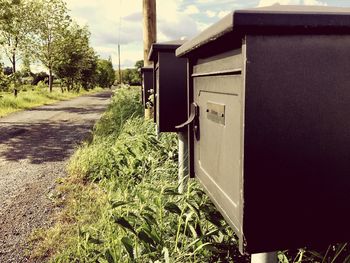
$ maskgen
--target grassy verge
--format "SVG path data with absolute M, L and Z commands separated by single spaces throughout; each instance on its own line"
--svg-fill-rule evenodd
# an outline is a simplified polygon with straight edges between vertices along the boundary
M 18 96 L 16 97 L 11 93 L 0 92 L 0 117 L 3 117 L 9 114 L 17 111 L 31 108 L 47 104 L 53 103 L 60 100 L 64 100 L 79 96 L 85 94 L 99 91 L 103 90 L 101 88 L 97 88 L 90 91 L 82 91 L 78 93 L 76 92 L 65 92 L 63 93 L 57 89 L 50 93 L 49 91 L 36 89 L 27 91 L 23 91 L 19 92 Z
M 69 166 L 69 177 L 62 182 L 58 189 L 56 202 L 65 207 L 58 217 L 57 224 L 48 230 L 37 231 L 33 239 L 37 244 L 32 253 L 32 257 L 49 257 L 52 262 L 233 262 L 235 257 L 241 262 L 248 262 L 247 259 L 241 258 L 237 251 L 236 240 L 231 230 L 197 183 L 191 180 L 185 193 L 178 193 L 177 176 L 177 140 L 175 134 L 164 134 L 159 137 L 155 134 L 154 123 L 143 120 L 141 107 L 138 102 L 138 90 L 122 90 L 117 92 L 109 109 L 95 128 L 93 141 L 80 147 L 71 160 Z
M 92 142 L 83 144 L 70 160 L 68 177 L 60 182 L 54 199 L 58 206 L 65 207 L 57 217 L 57 223 L 49 229 L 36 231 L 32 239 L 34 246 L 30 257 L 39 261 L 46 257 L 52 262 L 185 262 L 250 262 L 250 258 L 239 254 L 236 240 L 233 233 L 196 181 L 189 180 L 187 191 L 181 195 L 178 191 L 177 178 L 177 142 L 175 134 L 164 134 L 156 136 L 153 122 L 143 121 L 141 107 L 138 102 L 139 89 L 119 89 L 116 94 L 109 108 L 95 128 Z M 304 249 L 278 252 L 279 262 L 288 263 L 293 262 L 349 262 L 350 258 L 347 244 L 330 245 L 326 251 L 314 251 Z

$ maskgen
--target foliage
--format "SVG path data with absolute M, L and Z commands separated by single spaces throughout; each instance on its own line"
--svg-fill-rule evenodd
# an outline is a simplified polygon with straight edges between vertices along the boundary
M 350 251 L 349 247 L 347 243 L 343 243 L 341 244 L 330 245 L 324 250 L 320 249 L 316 250 L 304 248 L 296 250 L 290 250 L 282 251 L 278 252 L 278 256 L 279 262 L 284 263 L 325 263 L 327 262 L 332 263 L 336 263 L 341 262 L 346 263 L 350 262 Z
M 32 51 L 35 55 L 35 57 L 41 61 L 44 66 L 46 66 L 49 72 L 49 88 L 52 92 L 52 83 L 53 69 L 57 61 L 57 57 L 59 56 L 61 39 L 64 35 L 65 31 L 71 23 L 71 19 L 68 14 L 66 3 L 61 0 L 38 0 L 34 3 L 37 3 L 36 10 L 40 10 L 36 13 L 36 17 L 35 21 L 36 25 L 35 38 L 32 47 Z
M 8 77 L 2 72 L 4 71 L 0 71 L 0 91 L 7 91 L 9 86 L 9 82 L 10 82 Z
M 81 146 L 70 161 L 69 169 L 70 177 L 61 182 L 54 199 L 58 205 L 66 205 L 57 224 L 48 230 L 40 230 L 33 236 L 33 240 L 38 242 L 31 257 L 50 256 L 52 262 L 240 262 L 250 262 L 249 256 L 241 256 L 237 250 L 237 243 L 233 233 L 196 181 L 190 180 L 185 193 L 179 193 L 177 181 L 177 157 L 176 136 L 172 134 L 163 134 L 158 137 L 155 133 L 153 123 L 142 120 L 140 108 L 135 97 L 139 93 L 137 89 L 119 89 L 109 109 L 95 128 L 93 139 Z M 347 243 L 330 246 L 324 251 L 316 251 L 303 249 L 278 252 L 278 258 L 280 263 L 323 262 L 350 262 L 349 249 Z
M 122 80 L 124 84 L 133 85 L 133 86 L 137 85 L 141 85 L 141 68 L 142 68 L 144 64 L 143 60 L 140 60 L 136 62 L 134 68 L 130 68 L 122 70 Z M 118 71 L 115 72 L 117 79 L 118 83 L 120 83 L 119 75 Z
M 130 90 L 119 89 L 107 113 L 97 125 L 92 142 L 86 144 L 79 148 L 70 162 L 69 170 L 70 176 L 61 186 L 57 195 L 63 197 L 56 202 L 68 202 L 65 211 L 61 214 L 59 223 L 49 231 L 37 233 L 36 239 L 42 241 L 35 251 L 46 254 L 54 253 L 51 262 L 232 262 L 235 257 L 242 262 L 249 262 L 238 254 L 235 239 L 231 230 L 200 187 L 195 181 L 190 181 L 186 192 L 182 194 L 178 192 L 177 177 L 177 137 L 173 134 L 164 134 L 158 137 L 155 133 L 153 123 L 142 119 L 141 106 L 135 98 L 139 92 L 138 88 Z
M 109 60 L 99 59 L 97 65 L 97 84 L 101 87 L 109 88 L 114 83 L 115 79 L 115 74 L 113 68 L 112 62 L 109 58 Z
M 138 60 L 137 62 L 136 60 L 135 67 L 138 72 L 142 71 L 141 70 L 143 66 L 144 68 L 144 61 L 142 60 Z
M 57 52 L 54 54 L 55 58 L 55 62 L 53 65 L 53 72 L 61 79 L 65 82 L 69 90 L 73 89 L 75 84 L 79 84 L 83 81 L 85 89 L 92 88 L 87 85 L 95 82 L 93 78 L 87 80 L 83 78 L 89 78 L 88 74 L 94 75 L 96 70 L 97 58 L 93 50 L 89 46 L 89 38 L 90 34 L 86 26 L 82 28 L 75 23 L 72 23 L 69 27 L 65 28 L 62 33 L 61 38 L 57 40 Z
M 7 66 L 3 68 L 3 73 L 8 76 L 12 74 L 13 73 L 13 69 L 10 67 Z
M 115 78 L 111 61 L 103 60 L 99 60 L 95 52 L 89 43 L 90 33 L 87 27 L 81 27 L 74 23 L 68 14 L 68 10 L 64 0 L 0 0 L 0 46 L 11 63 L 13 67 L 5 68 L 5 75 L 12 75 L 6 78 L 0 75 L 0 90 L 9 90 L 15 87 L 20 89 L 19 85 L 31 83 L 36 84 L 43 79 L 39 79 L 30 71 L 30 63 L 40 61 L 42 65 L 46 67 L 48 71 L 48 82 L 49 90 L 52 92 L 54 77 L 59 79 L 62 91 L 64 91 L 66 86 L 68 90 L 74 89 L 78 91 L 81 87 L 87 90 L 91 89 L 98 85 L 105 87 L 110 87 Z M 19 59 L 22 61 L 22 67 L 20 72 L 17 71 L 16 64 Z
M 139 74 L 135 68 L 130 68 L 122 70 L 122 80 L 124 84 L 135 85 L 140 85 L 140 79 Z M 119 79 L 118 77 L 118 81 L 119 83 Z
M 24 0 L 20 0 L 14 1 L 4 0 L 0 5 L 3 5 L 3 12 L 0 16 L 0 43 L 3 49 L 6 56 L 11 63 L 12 67 L 12 72 L 16 73 L 16 63 L 20 57 L 22 55 L 26 53 L 31 41 L 32 33 L 35 26 L 32 16 L 35 11 L 33 1 Z
M 30 77 L 32 73 L 31 74 L 30 63 L 31 63 L 30 56 L 26 54 L 25 54 L 23 58 L 22 59 L 22 63 L 21 68 L 20 70 L 23 77 Z
M 48 80 L 48 76 L 49 77 L 47 73 L 43 72 L 40 72 L 36 74 L 32 74 L 33 80 L 31 84 L 33 85 L 37 85 L 40 81 L 45 82 L 49 81 Z
M 98 60 L 96 56 L 95 51 L 91 48 L 89 48 L 85 54 L 85 56 L 84 60 L 86 64 L 85 65 L 82 69 L 81 73 L 81 77 L 80 81 L 82 86 L 85 90 L 93 89 L 95 85 L 98 85 L 96 80 L 98 76 L 97 66 L 97 62 Z
M 63 100 L 72 98 L 87 92 L 79 93 L 75 93 L 69 92 L 63 93 L 59 90 L 55 90 L 51 93 L 44 89 L 40 88 L 40 81 L 38 86 L 28 85 L 22 85 L 17 97 L 15 97 L 10 93 L 4 92 L 0 92 L 0 118 L 14 112 L 25 109 L 27 109 L 46 104 L 55 102 L 59 100 Z M 101 89 L 95 89 L 93 92 L 101 91 Z M 1 75 L 0 77 L 0 86 L 1 84 Z M 41 84 L 45 87 L 47 85 Z

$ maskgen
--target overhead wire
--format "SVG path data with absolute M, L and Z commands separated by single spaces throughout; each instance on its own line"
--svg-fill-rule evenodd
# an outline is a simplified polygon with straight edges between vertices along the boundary
M 119 3 L 119 17 L 118 34 L 117 42 L 118 46 L 118 63 L 119 77 L 119 81 L 121 85 L 122 83 L 122 79 L 121 66 L 120 62 L 121 58 L 120 45 L 120 35 L 121 31 L 122 15 L 121 9 L 122 5 L 122 0 L 120 0 Z

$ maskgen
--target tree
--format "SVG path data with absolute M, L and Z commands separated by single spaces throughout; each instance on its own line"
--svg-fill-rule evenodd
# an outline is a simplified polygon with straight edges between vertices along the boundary
M 112 61 L 110 60 L 99 59 L 97 65 L 97 84 L 102 87 L 109 87 L 114 83 L 115 79 L 115 73 L 113 68 Z
M 122 72 L 123 77 L 123 81 L 125 84 L 134 85 L 140 85 L 141 83 L 140 72 L 138 72 L 136 68 L 127 68 L 129 69 L 124 69 Z
M 86 53 L 85 60 L 85 66 L 83 69 L 81 73 L 81 83 L 84 89 L 87 90 L 92 88 L 96 85 L 97 77 L 97 70 L 98 58 L 93 48 L 89 48 L 88 52 Z
M 138 74 L 137 79 L 134 81 L 138 84 L 136 85 L 141 85 L 141 78 L 142 80 L 141 70 L 144 66 L 144 62 L 143 60 L 139 60 L 135 63 L 135 67 Z
M 50 92 L 52 91 L 53 73 L 53 69 L 57 60 L 57 53 L 60 47 L 60 38 L 64 37 L 64 33 L 72 21 L 67 13 L 68 11 L 65 3 L 61 0 L 38 0 L 36 9 L 40 11 L 36 15 L 36 38 L 33 47 L 33 51 L 44 66 L 46 66 L 49 72 L 49 88 Z
M 82 84 L 85 89 L 91 88 L 88 82 L 87 84 L 87 79 L 93 83 L 95 78 L 91 75 L 95 74 L 97 63 L 97 58 L 94 51 L 89 47 L 89 40 L 90 34 L 87 27 L 80 28 L 76 23 L 72 23 L 70 27 L 63 30 L 61 37 L 57 42 L 57 48 L 54 54 L 55 62 L 53 66 L 53 72 L 61 79 L 65 81 L 69 90 L 74 88 L 74 84 Z
M 3 5 L 2 12 L 0 12 L 0 43 L 3 49 L 6 56 L 9 60 L 12 66 L 13 73 L 17 73 L 16 64 L 21 55 L 25 54 L 30 41 L 33 27 L 34 26 L 32 17 L 31 16 L 34 11 L 34 5 L 32 1 L 22 0 L 1 0 L 0 5 Z
M 8 80 L 9 80 L 7 76 L 4 74 L 4 70 L 3 65 L 0 61 L 0 91 L 6 90 L 8 87 Z
M 24 57 L 22 59 L 21 72 L 24 77 L 27 77 L 31 75 L 30 63 L 31 63 L 30 59 L 28 55 L 24 55 Z
M 141 70 L 144 66 L 144 61 L 142 60 L 138 60 L 137 62 L 136 60 L 135 67 L 137 70 L 137 71 L 141 71 Z

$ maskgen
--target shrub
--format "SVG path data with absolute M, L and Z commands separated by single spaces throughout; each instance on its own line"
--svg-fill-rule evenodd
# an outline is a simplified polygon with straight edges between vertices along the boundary
M 177 178 L 177 136 L 173 134 L 156 135 L 153 122 L 143 120 L 138 97 L 140 90 L 123 88 L 118 90 L 108 110 L 95 128 L 93 140 L 81 146 L 70 161 L 69 170 L 70 176 L 60 188 L 60 196 L 64 196 L 67 203 L 65 211 L 61 214 L 59 224 L 50 230 L 40 234 L 38 238 L 44 240 L 37 250 L 46 253 L 48 249 L 56 248 L 52 262 L 228 262 L 235 257 L 240 257 L 233 233 L 196 181 L 190 181 L 186 193 L 179 193 Z M 245 262 L 243 257 L 240 262 Z

